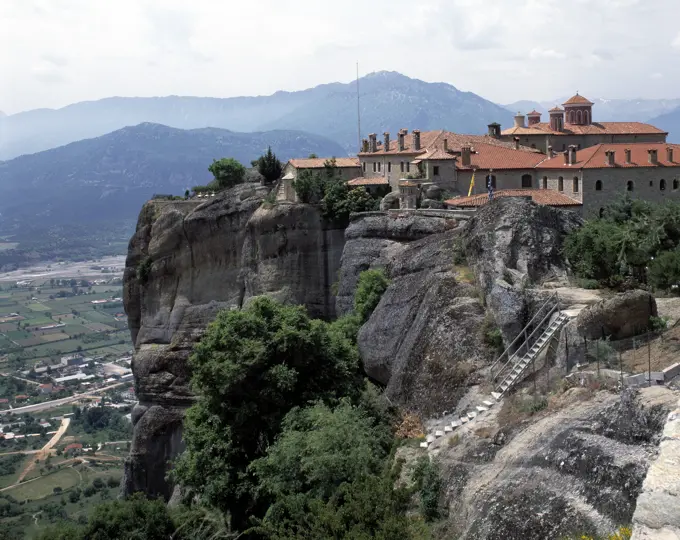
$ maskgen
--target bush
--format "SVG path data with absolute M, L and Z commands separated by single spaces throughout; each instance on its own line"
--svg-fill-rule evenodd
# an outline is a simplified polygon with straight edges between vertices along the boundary
M 654 332 L 660 332 L 664 331 L 668 328 L 668 324 L 670 319 L 667 317 L 663 317 L 651 316 L 649 320 L 649 329 Z
M 420 496 L 420 509 L 423 516 L 429 521 L 437 520 L 440 516 L 440 509 L 439 500 L 442 486 L 442 482 L 438 465 L 427 456 L 422 456 L 416 463 L 413 473 L 413 478 Z
M 227 189 L 244 182 L 246 170 L 244 166 L 236 160 L 232 158 L 221 158 L 223 159 L 213 161 L 208 170 L 214 175 L 214 181 L 219 189 Z
M 364 271 L 360 274 L 354 300 L 354 309 L 361 322 L 366 322 L 374 310 L 390 283 L 385 270 L 383 269 L 374 269 Z
M 147 282 L 149 277 L 152 265 L 152 261 L 150 257 L 145 257 L 139 264 L 137 268 L 137 272 L 136 272 L 138 280 L 143 284 Z
M 659 255 L 649 264 L 648 273 L 649 284 L 656 289 L 669 290 L 673 289 L 676 293 L 680 293 L 680 259 L 680 250 L 665 251 Z

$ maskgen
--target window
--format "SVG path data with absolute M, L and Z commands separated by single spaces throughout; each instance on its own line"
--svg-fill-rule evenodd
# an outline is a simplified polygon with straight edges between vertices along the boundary
M 406 172 L 410 172 L 410 162 L 406 162 Z
M 400 163 L 400 167 L 402 174 L 404 171 L 404 163 L 402 160 Z
M 563 190 L 564 192 L 564 186 L 563 177 L 559 176 L 561 177 L 558 177 L 558 191 L 562 192 Z
M 628 181 L 627 184 L 627 191 L 631 191 L 631 193 L 634 189 L 634 185 L 633 181 Z
M 536 147 L 537 146 L 533 143 L 530 145 L 532 146 L 530 147 L 535 149 Z
M 595 190 L 598 191 L 602 191 L 603 184 L 601 180 L 597 180 L 595 184 Z
M 364 172 L 366 172 L 366 163 L 365 161 L 362 165 L 363 171 Z
M 665 191 L 666 187 L 666 183 L 665 179 L 661 179 L 659 184 L 659 188 L 661 191 Z
M 579 181 L 578 177 L 574 177 L 573 180 L 573 184 L 572 188 L 573 193 L 578 193 L 579 191 Z
M 391 162 L 388 162 L 387 165 L 387 172 L 390 173 L 391 171 Z
M 521 187 L 524 188 L 531 188 L 532 186 L 532 177 L 530 174 L 526 174 L 521 176 Z
M 562 146 L 562 151 L 565 151 L 566 149 L 566 143 L 563 143 Z
M 574 113 L 575 112 L 571 111 L 569 113 L 569 123 L 573 124 L 575 119 L 574 117 Z
M 548 189 L 548 177 L 546 176 L 544 176 L 542 180 L 543 184 L 543 189 Z
M 496 187 L 496 179 L 495 175 L 491 175 L 491 186 L 495 191 Z
M 378 172 L 381 172 L 381 164 L 379 161 L 377 164 L 377 168 Z
M 679 183 L 678 179 L 674 179 L 673 182 L 673 189 L 674 191 L 679 189 L 680 185 L 680 181 Z
M 433 166 L 433 175 L 435 176 L 439 176 L 439 166 Z
M 584 122 L 586 125 L 590 124 L 589 117 L 589 113 L 586 109 L 586 111 L 584 111 L 584 115 L 583 116 Z
M 653 180 L 650 180 L 649 183 L 649 187 L 653 187 Z
M 582 124 L 583 120 L 582 111 L 579 110 L 577 113 L 577 120 L 578 124 Z
M 601 207 L 599 210 L 599 217 L 602 218 L 603 218 L 605 213 L 604 208 Z
M 373 162 L 372 167 L 373 165 L 373 172 L 376 172 L 377 164 L 376 162 Z

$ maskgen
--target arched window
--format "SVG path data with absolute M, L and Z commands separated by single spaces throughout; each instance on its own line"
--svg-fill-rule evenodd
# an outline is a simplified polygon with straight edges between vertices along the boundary
M 573 193 L 578 193 L 579 191 L 579 181 L 578 177 L 574 177 L 573 180 L 573 190 L 572 188 Z
M 584 124 L 588 125 L 590 124 L 589 111 L 585 110 L 587 111 L 584 111 L 583 116 Z
M 564 186 L 563 177 L 559 176 L 561 177 L 558 177 L 558 191 L 564 191 Z
M 542 185 L 543 189 L 548 189 L 548 177 L 546 176 L 544 176 L 542 180 Z
M 673 182 L 673 191 L 678 190 L 679 186 L 680 188 L 680 184 L 678 180 L 678 179 L 674 179 Z
M 570 111 L 569 114 L 569 123 L 574 123 L 574 111 Z
M 491 175 L 491 185 L 494 190 L 495 190 L 497 186 L 496 185 L 496 177 L 495 175 Z
M 631 193 L 634 189 L 634 185 L 633 181 L 630 181 L 630 179 L 627 183 L 627 191 L 631 191 Z
M 529 174 L 523 174 L 521 178 L 521 187 L 524 188 L 531 188 L 532 186 L 532 176 Z
M 583 121 L 582 111 L 578 110 L 580 111 L 577 111 L 577 123 L 582 125 Z
M 601 180 L 597 180 L 595 184 L 595 190 L 598 191 L 602 191 L 603 185 L 602 181 Z
M 649 187 L 653 187 L 654 183 L 653 185 L 653 180 L 650 180 L 649 183 Z
M 666 187 L 666 183 L 665 179 L 661 179 L 659 184 L 659 188 L 661 191 L 665 191 Z

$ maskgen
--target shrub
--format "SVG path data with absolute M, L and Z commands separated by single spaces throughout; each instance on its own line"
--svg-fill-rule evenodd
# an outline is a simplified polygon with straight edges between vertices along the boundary
M 137 268 L 137 277 L 139 281 L 143 284 L 147 282 L 151 271 L 152 261 L 150 257 L 145 257 L 139 264 Z
M 213 161 L 208 170 L 213 174 L 215 183 L 219 189 L 227 189 L 244 182 L 246 170 L 244 166 L 236 160 L 232 158 L 221 158 L 223 159 Z
M 383 269 L 374 269 L 364 271 L 360 274 L 357 287 L 355 294 L 354 305 L 355 311 L 362 323 L 367 321 L 377 305 L 390 283 L 385 270 Z
M 668 324 L 670 319 L 667 317 L 663 317 L 651 316 L 649 320 L 649 329 L 654 332 L 660 332 L 665 330 L 668 328 Z
M 442 484 L 438 465 L 427 456 L 423 456 L 417 461 L 413 472 L 413 476 L 420 498 L 420 510 L 426 520 L 431 521 L 438 519 L 440 516 L 440 508 L 439 501 Z
M 648 276 L 649 284 L 656 289 L 670 290 L 674 289 L 679 292 L 678 286 L 680 285 L 680 250 L 665 251 L 659 255 L 649 264 L 648 271 Z

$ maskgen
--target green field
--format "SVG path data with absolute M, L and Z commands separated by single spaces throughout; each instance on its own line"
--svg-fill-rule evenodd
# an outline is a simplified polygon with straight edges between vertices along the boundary
M 4 493 L 10 494 L 19 501 L 26 500 L 37 500 L 54 494 L 54 487 L 60 487 L 65 491 L 73 487 L 78 486 L 81 482 L 81 476 L 78 471 L 71 467 L 66 467 L 51 473 L 30 481 L 24 482 L 15 487 L 8 490 Z

